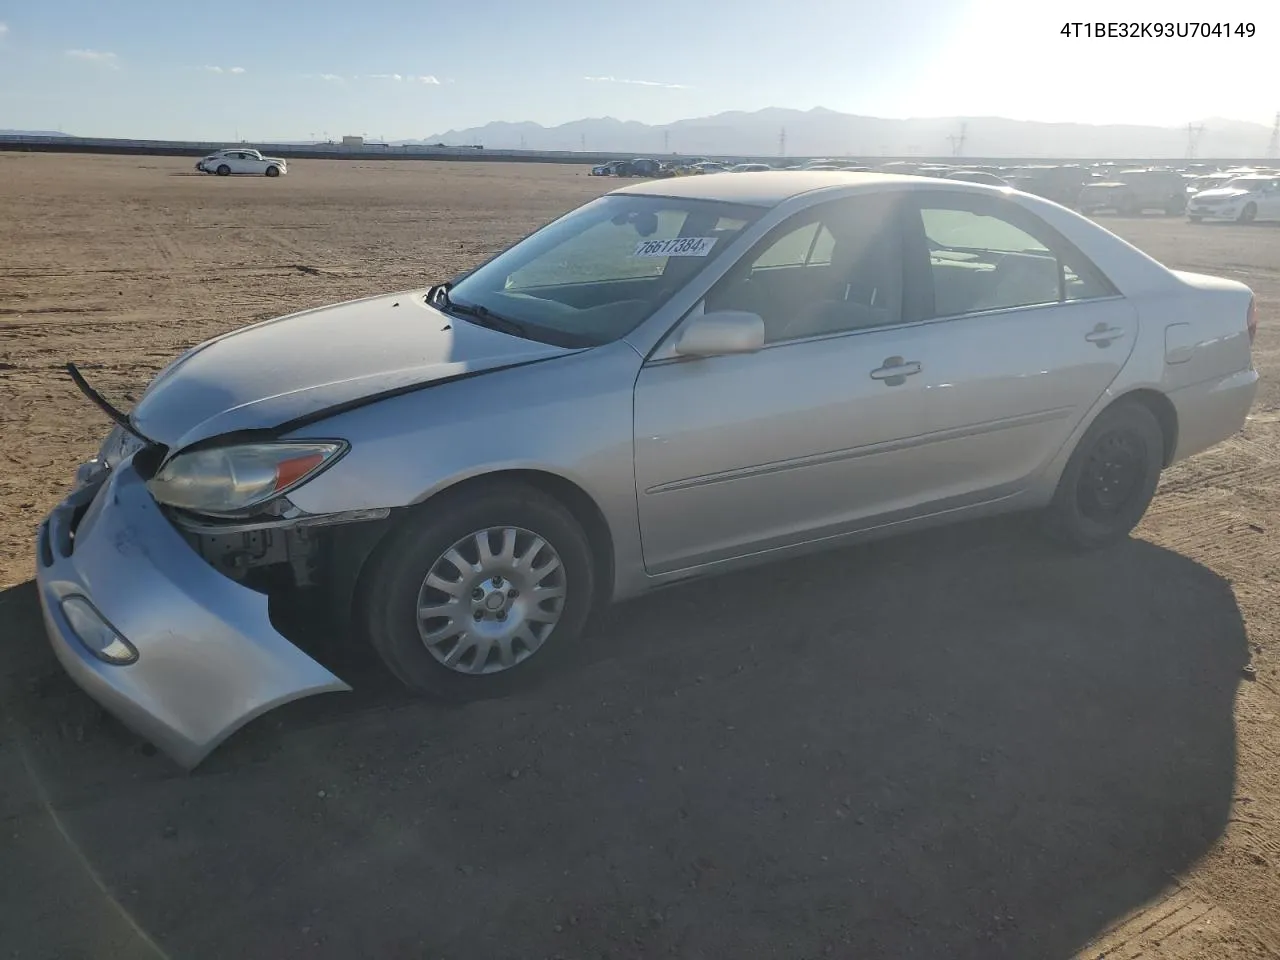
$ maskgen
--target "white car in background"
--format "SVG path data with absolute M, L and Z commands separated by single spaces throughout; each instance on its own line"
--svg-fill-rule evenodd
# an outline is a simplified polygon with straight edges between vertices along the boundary
M 220 150 L 201 159 L 196 165 L 196 169 L 204 173 L 228 176 L 234 174 L 276 177 L 287 173 L 287 161 L 282 158 L 264 156 L 256 149 L 233 148 Z
M 1188 217 L 1193 223 L 1205 220 L 1228 220 L 1246 223 L 1257 221 L 1280 220 L 1280 175 L 1258 173 L 1234 178 L 1222 186 L 1195 194 L 1189 201 L 1187 211 Z

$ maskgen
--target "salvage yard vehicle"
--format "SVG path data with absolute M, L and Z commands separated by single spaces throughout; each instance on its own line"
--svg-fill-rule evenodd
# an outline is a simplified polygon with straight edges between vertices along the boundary
M 221 176 L 238 175 L 262 175 L 274 177 L 287 173 L 287 162 L 284 158 L 266 157 L 254 149 L 231 148 L 218 151 L 201 159 L 196 165 L 196 169 L 202 172 Z
M 278 632 L 268 612 L 282 597 L 326 604 L 412 691 L 458 700 L 501 694 L 557 666 L 598 606 L 689 579 L 878 536 L 1016 510 L 1033 511 L 1053 538 L 1075 549 L 1099 548 L 1124 539 L 1146 511 L 1163 468 L 1231 437 L 1242 426 L 1258 385 L 1250 354 L 1257 323 L 1251 289 L 1234 281 L 1170 270 L 1081 215 L 1029 195 L 957 181 L 872 174 L 772 171 L 628 185 L 568 213 L 450 283 L 314 309 L 251 325 L 194 347 L 161 371 L 126 415 L 67 365 L 73 381 L 117 425 L 37 532 L 37 588 L 51 644 L 68 673 L 107 709 L 182 764 L 191 767 L 248 720 L 292 699 L 349 687 Z
M 1132 169 L 1119 172 L 1103 180 L 1086 183 L 1079 193 L 1078 207 L 1083 213 L 1092 213 L 1107 210 L 1131 216 L 1154 208 L 1171 215 L 1182 214 L 1186 207 L 1186 186 L 1183 177 L 1177 171 L 1156 169 Z
M 1051 200 L 1068 207 L 1076 207 L 1082 188 L 1089 179 L 1089 171 L 1078 165 L 1063 165 L 1036 165 L 1013 168 L 1006 179 L 1015 189 Z
M 1191 198 L 1187 207 L 1188 218 L 1193 222 L 1205 220 L 1231 220 L 1247 223 L 1255 221 L 1271 221 L 1280 220 L 1280 175 L 1255 174 L 1233 178 L 1222 186 L 1200 192 Z
M 981 170 L 957 169 L 944 174 L 945 179 L 984 184 L 995 186 L 1008 186 L 1007 181 L 993 173 Z

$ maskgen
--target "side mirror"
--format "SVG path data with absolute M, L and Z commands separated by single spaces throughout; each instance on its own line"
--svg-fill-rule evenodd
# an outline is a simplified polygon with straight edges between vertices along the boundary
M 762 348 L 765 341 L 765 329 L 763 320 L 759 315 L 744 311 L 726 310 L 703 314 L 691 320 L 680 333 L 674 345 L 674 351 L 678 356 L 703 357 L 753 352 Z

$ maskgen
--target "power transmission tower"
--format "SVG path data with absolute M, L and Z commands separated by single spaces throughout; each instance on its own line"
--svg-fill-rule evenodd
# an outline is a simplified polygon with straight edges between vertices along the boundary
M 1280 112 L 1277 112 L 1275 119 L 1266 154 L 1268 158 L 1275 158 L 1280 157 Z
M 1197 153 L 1200 141 L 1204 133 L 1205 128 L 1203 124 L 1189 124 L 1187 128 L 1188 133 L 1186 159 L 1194 159 Z
M 582 152 L 586 152 L 585 137 L 585 133 L 580 136 L 580 147 Z
M 786 157 L 786 132 L 785 128 L 781 128 L 779 136 L 779 157 Z
M 963 155 L 964 148 L 967 138 L 967 123 L 962 123 L 958 135 L 951 135 L 947 138 L 951 145 L 952 149 L 952 156 L 958 157 Z
M 664 145 L 663 150 L 664 153 L 669 153 L 670 130 L 666 130 L 668 131 L 664 131 L 663 136 Z

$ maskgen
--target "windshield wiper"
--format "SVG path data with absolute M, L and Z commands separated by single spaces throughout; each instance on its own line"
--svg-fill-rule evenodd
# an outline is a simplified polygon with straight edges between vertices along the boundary
M 519 322 L 493 312 L 481 305 L 459 303 L 449 298 L 447 289 L 441 289 L 436 294 L 436 304 L 454 314 L 463 316 L 480 326 L 528 339 L 534 339 L 529 336 L 527 327 Z

